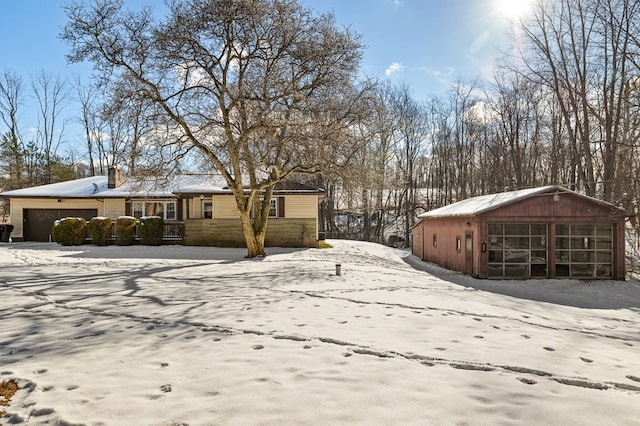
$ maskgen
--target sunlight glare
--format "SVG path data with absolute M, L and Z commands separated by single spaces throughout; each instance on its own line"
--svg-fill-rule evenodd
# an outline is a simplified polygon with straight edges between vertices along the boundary
M 520 18 L 527 13 L 530 9 L 531 4 L 531 0 L 494 0 L 496 8 L 499 14 L 509 19 L 516 19 Z

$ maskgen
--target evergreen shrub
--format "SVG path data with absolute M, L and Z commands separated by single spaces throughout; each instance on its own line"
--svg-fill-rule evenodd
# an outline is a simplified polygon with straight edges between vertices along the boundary
M 55 222 L 52 231 L 52 237 L 54 241 L 66 246 L 84 244 L 87 230 L 87 223 L 85 219 L 81 218 L 67 217 L 68 218 L 63 218 Z
M 157 246 L 162 244 L 162 240 L 164 227 L 164 222 L 162 218 L 157 216 L 149 216 L 141 218 L 139 232 L 140 242 L 144 245 Z
M 89 222 L 87 226 L 89 236 L 91 237 L 93 244 L 103 246 L 108 244 L 111 230 L 111 225 L 112 221 L 110 218 L 102 217 L 93 217 Z
M 136 229 L 137 222 L 134 217 L 126 216 L 120 216 L 116 221 L 114 232 L 115 234 L 115 244 L 121 246 L 132 245 L 134 241 Z

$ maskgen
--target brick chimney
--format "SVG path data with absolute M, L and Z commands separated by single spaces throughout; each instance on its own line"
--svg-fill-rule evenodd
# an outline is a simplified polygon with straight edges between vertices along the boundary
M 108 168 L 108 188 L 111 189 L 118 188 L 125 182 L 126 178 L 124 171 L 120 170 L 117 165 L 113 165 Z

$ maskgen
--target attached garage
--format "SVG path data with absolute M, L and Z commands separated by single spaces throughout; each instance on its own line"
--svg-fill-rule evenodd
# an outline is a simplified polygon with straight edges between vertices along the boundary
M 24 241 L 31 241 L 46 242 L 50 241 L 50 235 L 55 221 L 67 217 L 81 217 L 87 220 L 97 216 L 97 209 L 32 209 L 23 209 L 23 237 Z
M 624 236 L 625 222 L 629 214 L 609 203 L 579 194 L 558 186 L 547 186 L 538 188 L 487 195 L 468 199 L 419 215 L 420 221 L 413 229 L 413 254 L 424 260 L 477 277 L 494 279 L 535 278 L 625 279 L 625 251 Z

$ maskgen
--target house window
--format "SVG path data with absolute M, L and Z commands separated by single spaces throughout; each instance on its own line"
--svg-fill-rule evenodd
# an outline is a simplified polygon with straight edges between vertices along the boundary
M 144 208 L 144 203 L 142 202 L 137 202 L 137 201 L 132 203 L 132 215 L 136 218 L 138 219 L 143 216 Z
M 270 208 L 268 217 L 271 218 L 277 218 L 278 216 L 278 211 L 277 206 L 278 208 L 277 198 L 272 198 L 270 201 Z
M 461 238 L 460 236 L 456 236 L 456 250 L 457 252 L 461 252 Z
M 176 212 L 176 201 L 156 201 L 152 202 L 146 201 L 136 201 L 132 203 L 132 214 L 135 218 L 139 219 L 146 216 L 157 216 L 163 218 L 163 220 L 176 220 L 177 217 Z
M 437 247 L 437 234 L 434 233 L 433 235 L 433 239 L 432 244 L 434 248 Z
M 165 213 L 165 215 L 164 219 L 167 220 L 176 220 L 177 217 L 176 212 L 176 203 L 174 202 L 166 202 L 165 204 L 166 208 L 164 209 Z
M 278 197 L 275 197 L 270 199 L 270 209 L 268 215 L 269 218 L 277 218 L 279 217 L 278 204 Z M 262 207 L 265 200 L 261 200 L 260 203 L 260 207 Z
M 213 204 L 211 199 L 206 199 L 202 200 L 202 218 L 208 219 L 212 219 L 213 217 Z

